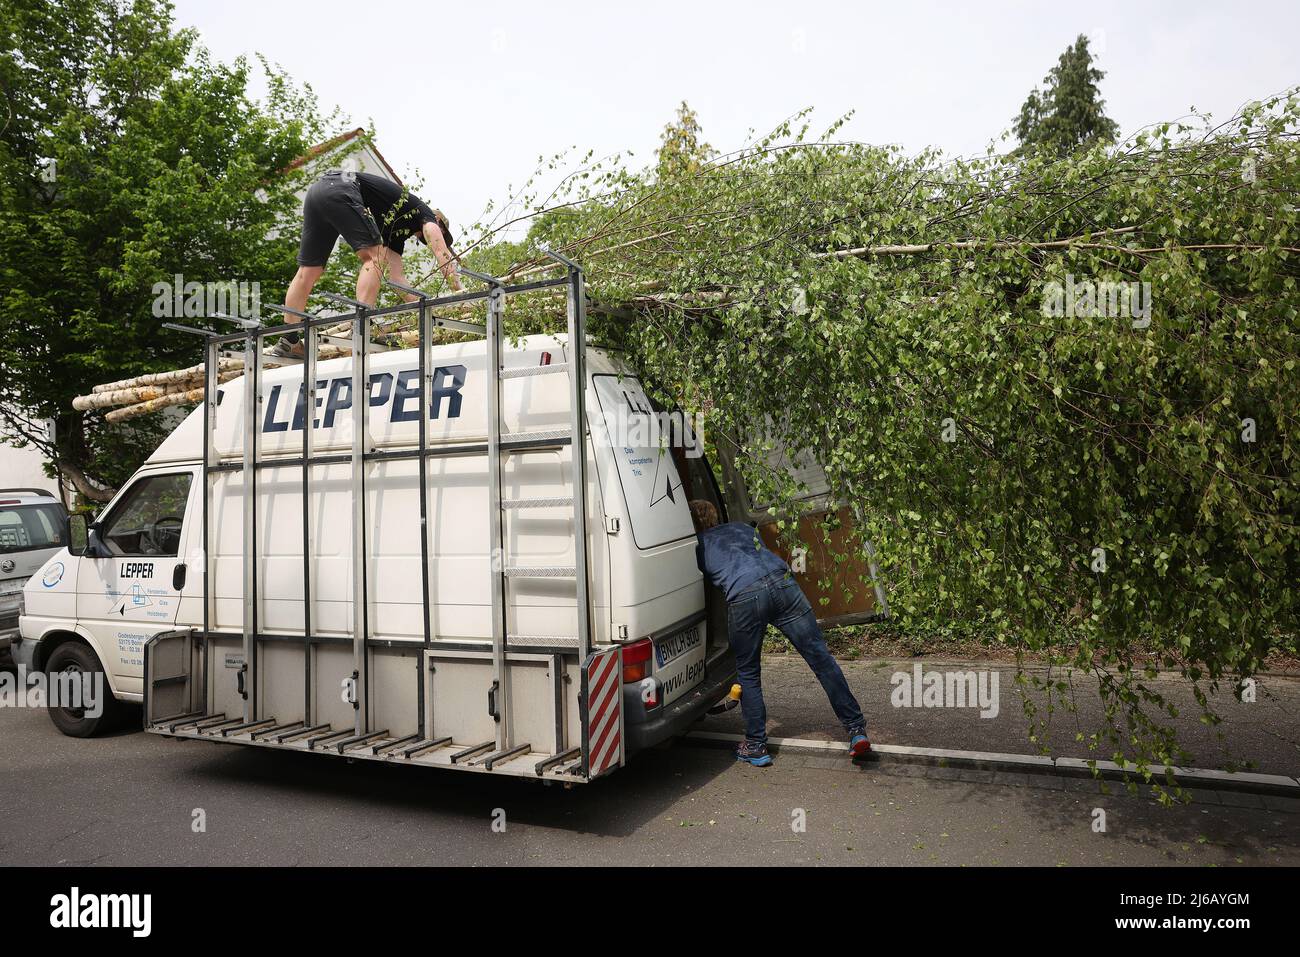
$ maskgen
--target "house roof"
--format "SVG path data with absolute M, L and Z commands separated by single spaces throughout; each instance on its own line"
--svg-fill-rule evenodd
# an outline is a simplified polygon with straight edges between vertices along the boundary
M 303 155 L 294 160 L 285 168 L 285 172 L 298 168 L 315 159 L 331 152 L 342 145 L 366 134 L 365 128 L 358 128 L 345 132 L 312 147 Z M 366 145 L 376 158 L 384 167 L 395 182 L 401 185 L 403 181 L 379 151 L 372 140 L 367 140 Z

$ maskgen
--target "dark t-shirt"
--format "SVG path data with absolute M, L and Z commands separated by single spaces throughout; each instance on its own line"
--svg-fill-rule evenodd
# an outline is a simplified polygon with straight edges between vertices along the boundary
M 413 234 L 423 243 L 422 227 L 425 222 L 436 222 L 432 209 L 422 200 L 403 187 L 385 178 L 360 171 L 356 176 L 363 202 L 371 212 L 379 228 L 384 245 L 400 254 L 403 250 L 407 239 Z

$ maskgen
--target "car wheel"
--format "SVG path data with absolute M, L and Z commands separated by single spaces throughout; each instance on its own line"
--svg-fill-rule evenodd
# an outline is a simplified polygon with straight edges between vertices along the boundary
M 110 727 L 119 709 L 103 675 L 102 668 L 95 654 L 86 646 L 76 642 L 67 642 L 56 648 L 51 655 L 46 666 L 49 691 L 48 713 L 55 726 L 65 735 L 83 738 L 91 736 Z M 61 688 L 69 685 L 68 677 L 80 680 L 83 687 L 88 687 L 91 694 L 99 693 L 103 699 L 102 703 L 91 700 L 81 702 L 83 706 L 75 708 L 76 701 L 56 700 Z M 87 675 L 90 682 L 83 681 Z

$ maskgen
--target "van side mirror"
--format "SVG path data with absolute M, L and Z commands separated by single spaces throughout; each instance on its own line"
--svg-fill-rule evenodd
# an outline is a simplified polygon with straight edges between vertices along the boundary
M 102 543 L 96 524 L 87 521 L 85 514 L 74 514 L 69 516 L 68 523 L 69 553 L 75 556 L 97 558 L 110 557 L 112 552 Z
M 86 553 L 89 543 L 89 534 L 87 520 L 85 514 L 71 514 L 68 519 L 68 549 L 71 555 L 80 557 Z

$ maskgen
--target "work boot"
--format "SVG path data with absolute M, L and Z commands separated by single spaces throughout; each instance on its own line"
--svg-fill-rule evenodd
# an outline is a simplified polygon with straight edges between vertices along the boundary
M 765 767 L 772 764 L 773 760 L 768 751 L 765 743 L 746 740 L 738 745 L 735 752 L 738 760 L 747 762 L 755 767 Z

